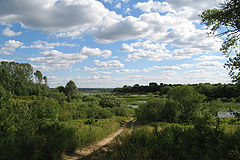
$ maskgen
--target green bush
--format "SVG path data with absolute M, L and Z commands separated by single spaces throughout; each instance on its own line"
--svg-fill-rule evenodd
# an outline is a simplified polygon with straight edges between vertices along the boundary
M 95 159 L 96 156 L 98 160 L 105 159 L 124 159 L 135 160 L 140 159 L 163 160 L 178 160 L 186 159 L 184 160 L 201 159 L 213 160 L 218 159 L 225 159 L 232 160 L 239 159 L 240 153 L 240 129 L 233 133 L 227 133 L 220 129 L 213 128 L 202 121 L 193 127 L 188 127 L 175 125 L 167 126 L 160 130 L 154 132 L 145 127 L 140 128 L 135 130 L 130 136 L 121 137 L 116 143 L 109 148 L 109 151 L 97 156 L 94 155 L 88 159 Z
M 0 160 L 27 160 L 29 159 L 34 160 L 44 160 L 48 159 L 55 160 L 59 159 L 62 153 L 72 151 L 76 146 L 77 138 L 74 130 L 63 125 L 58 121 L 58 105 L 56 101 L 52 99 L 46 98 L 32 102 L 17 101 L 12 99 L 9 99 L 4 106 L 1 106 L 0 111 Z

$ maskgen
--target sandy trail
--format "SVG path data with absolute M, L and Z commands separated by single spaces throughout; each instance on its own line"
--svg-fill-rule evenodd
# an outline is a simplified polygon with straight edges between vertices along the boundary
M 94 151 L 99 149 L 99 148 L 108 144 L 109 143 L 122 132 L 125 128 L 127 123 L 128 123 L 134 119 L 132 118 L 128 120 L 123 124 L 123 126 L 121 128 L 109 135 L 105 138 L 97 142 L 86 147 L 79 150 L 78 151 L 77 149 L 73 155 L 64 155 L 62 159 L 65 160 L 77 160 L 86 156 L 90 154 Z

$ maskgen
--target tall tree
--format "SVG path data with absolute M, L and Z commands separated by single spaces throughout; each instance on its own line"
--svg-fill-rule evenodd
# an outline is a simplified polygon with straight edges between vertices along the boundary
M 64 90 L 66 95 L 71 96 L 76 92 L 77 92 L 78 89 L 77 88 L 76 84 L 71 80 L 66 84 L 65 89 L 66 90 Z
M 47 84 L 47 77 L 45 76 L 44 75 L 43 79 L 45 83 L 46 86 Z
M 41 72 L 38 70 L 34 73 L 35 77 L 35 78 L 37 82 L 38 83 L 42 83 L 43 76 Z
M 219 5 L 222 6 L 218 9 L 209 9 L 202 12 L 200 16 L 202 18 L 202 22 L 207 25 L 211 32 L 210 34 L 215 34 L 217 31 L 220 32 L 216 35 L 224 38 L 224 41 L 220 50 L 225 54 L 228 54 L 235 51 L 236 55 L 234 58 L 229 58 L 229 60 L 225 65 L 226 68 L 230 70 L 229 73 L 230 77 L 232 78 L 234 82 L 240 82 L 240 55 L 238 49 L 238 45 L 240 37 L 240 0 L 225 0 L 224 2 Z
M 222 52 L 227 53 L 229 52 L 229 49 L 234 49 L 238 46 L 238 42 L 240 37 L 240 0 L 225 0 L 224 2 L 220 4 L 220 9 L 210 9 L 206 10 L 201 13 L 202 22 L 207 25 L 209 29 L 210 29 L 212 34 L 214 34 L 218 31 L 220 31 L 220 33 L 216 35 L 218 36 L 226 36 L 226 39 L 225 39 L 221 49 Z

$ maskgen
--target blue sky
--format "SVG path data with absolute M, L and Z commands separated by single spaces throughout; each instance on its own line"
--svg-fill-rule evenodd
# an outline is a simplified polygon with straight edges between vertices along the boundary
M 228 59 L 218 51 L 221 46 L 222 40 L 216 37 L 208 37 L 206 27 L 202 25 L 198 16 L 204 9 L 217 7 L 214 0 L 130 0 L 24 0 L 8 0 L 6 1 L 0 1 L 0 61 L 14 61 L 20 63 L 28 63 L 48 77 L 48 83 L 50 87 L 63 86 L 70 80 L 74 81 L 78 87 L 85 87 L 89 88 L 98 87 L 120 87 L 124 85 L 133 85 L 137 83 L 144 86 L 150 82 L 165 83 L 223 83 L 227 83 L 231 82 L 227 70 L 222 67 Z

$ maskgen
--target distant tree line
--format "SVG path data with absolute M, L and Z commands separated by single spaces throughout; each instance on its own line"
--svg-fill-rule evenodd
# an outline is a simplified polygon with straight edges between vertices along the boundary
M 194 88 L 198 93 L 203 94 L 207 97 L 206 101 L 216 100 L 214 99 L 220 98 L 224 101 L 230 101 L 231 98 L 235 98 L 238 101 L 240 101 L 240 85 L 238 84 L 222 84 L 220 83 L 216 84 L 204 83 L 201 83 L 197 84 L 189 84 L 186 86 L 190 86 Z M 168 91 L 172 88 L 180 86 L 185 86 L 182 84 L 164 84 L 162 83 L 158 84 L 155 82 L 150 82 L 149 85 L 142 85 L 136 84 L 132 86 L 129 86 L 125 85 L 121 88 L 116 88 L 112 91 L 114 92 L 123 93 L 142 93 L 142 94 L 151 92 L 156 94 L 160 96 L 166 95 Z

